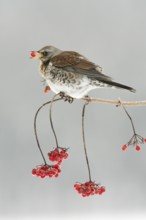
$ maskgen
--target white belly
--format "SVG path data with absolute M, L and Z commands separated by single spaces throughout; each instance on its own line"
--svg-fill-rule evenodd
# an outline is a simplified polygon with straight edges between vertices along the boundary
M 89 84 L 88 80 L 85 79 L 80 85 L 68 85 L 61 83 L 63 84 L 59 83 L 54 83 L 49 80 L 46 80 L 47 83 L 50 87 L 52 91 L 56 94 L 61 93 L 59 92 L 63 92 L 67 95 L 73 98 L 77 98 L 78 99 L 82 98 L 87 95 L 89 91 L 94 89 L 97 88 L 96 86 L 94 87 L 90 85 Z

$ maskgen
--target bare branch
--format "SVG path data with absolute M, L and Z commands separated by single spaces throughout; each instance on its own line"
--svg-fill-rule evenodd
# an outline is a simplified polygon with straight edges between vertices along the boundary
M 121 105 L 121 101 L 119 100 L 102 99 L 101 98 L 95 99 L 97 98 L 92 98 L 84 97 L 86 98 L 82 98 L 82 100 L 87 101 L 89 101 L 95 103 L 110 104 L 117 106 L 120 106 Z M 122 101 L 122 105 L 125 106 L 132 106 L 130 107 L 139 106 L 145 106 L 146 104 L 146 100 L 142 101 Z

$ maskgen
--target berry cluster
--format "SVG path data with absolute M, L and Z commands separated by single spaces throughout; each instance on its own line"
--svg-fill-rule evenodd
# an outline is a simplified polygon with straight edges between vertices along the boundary
M 51 177 L 56 176 L 54 177 L 58 177 L 59 173 L 61 172 L 60 168 L 58 164 L 53 165 L 49 165 L 46 164 L 42 165 L 41 165 L 36 168 L 33 169 L 32 172 L 33 175 L 43 178 L 47 177 L 47 176 L 51 178 Z
M 83 196 L 83 197 L 87 197 L 88 196 L 97 194 L 100 195 L 104 192 L 105 192 L 105 188 L 104 186 L 100 186 L 100 185 L 95 183 L 91 181 L 87 182 L 86 182 L 82 184 L 80 183 L 76 183 L 74 186 L 74 187 L 77 191 L 77 192 Z
M 125 151 L 128 147 L 127 143 L 126 145 L 125 143 L 122 147 L 122 150 Z M 138 145 L 136 145 L 135 148 L 136 151 L 140 151 L 141 149 L 142 148 Z
M 137 134 L 134 134 L 128 143 L 123 145 L 122 148 L 123 152 L 124 151 L 129 147 L 127 146 L 133 145 L 134 146 L 136 151 L 140 151 L 141 150 L 141 146 L 140 148 L 139 144 L 143 144 L 146 143 L 146 139 L 141 136 Z
M 63 159 L 67 159 L 68 157 L 67 149 L 63 148 L 56 148 L 56 149 L 48 153 L 49 160 L 51 161 L 55 161 L 59 163 L 60 164 L 61 163 Z

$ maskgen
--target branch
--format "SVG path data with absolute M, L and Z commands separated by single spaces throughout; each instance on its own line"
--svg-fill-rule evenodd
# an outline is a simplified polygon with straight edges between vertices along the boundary
M 87 97 L 86 98 L 82 98 L 81 100 L 89 102 L 99 103 L 106 104 L 111 104 L 117 106 L 142 106 L 146 105 L 146 101 L 121 101 L 120 99 L 118 100 L 102 99 L 98 98 L 98 99 Z M 60 98 L 53 99 L 57 96 L 55 94 L 55 97 L 51 100 L 53 101 L 49 101 L 41 105 L 38 109 L 35 115 L 34 120 L 34 130 L 35 136 L 37 143 L 38 148 L 41 154 L 44 161 L 44 164 L 47 164 L 43 153 L 39 142 L 37 131 L 37 127 L 36 123 L 38 114 L 43 107 L 49 104 L 51 104 L 60 100 L 62 100 L 61 96 Z
M 103 99 L 97 98 L 99 99 L 84 97 L 86 98 L 82 98 L 82 100 L 96 103 L 109 104 L 111 104 L 117 106 L 122 106 L 120 105 L 127 106 L 132 106 L 130 107 L 139 106 L 145 106 L 146 104 L 146 100 L 142 101 L 125 101 L 117 100 Z

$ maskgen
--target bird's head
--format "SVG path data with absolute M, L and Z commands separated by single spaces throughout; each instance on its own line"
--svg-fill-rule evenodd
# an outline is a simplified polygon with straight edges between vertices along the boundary
M 31 58 L 34 58 L 39 59 L 43 62 L 47 62 L 50 58 L 60 53 L 61 51 L 60 49 L 56 48 L 53 46 L 46 46 L 41 49 L 37 51 L 31 51 L 31 55 L 30 53 Z

